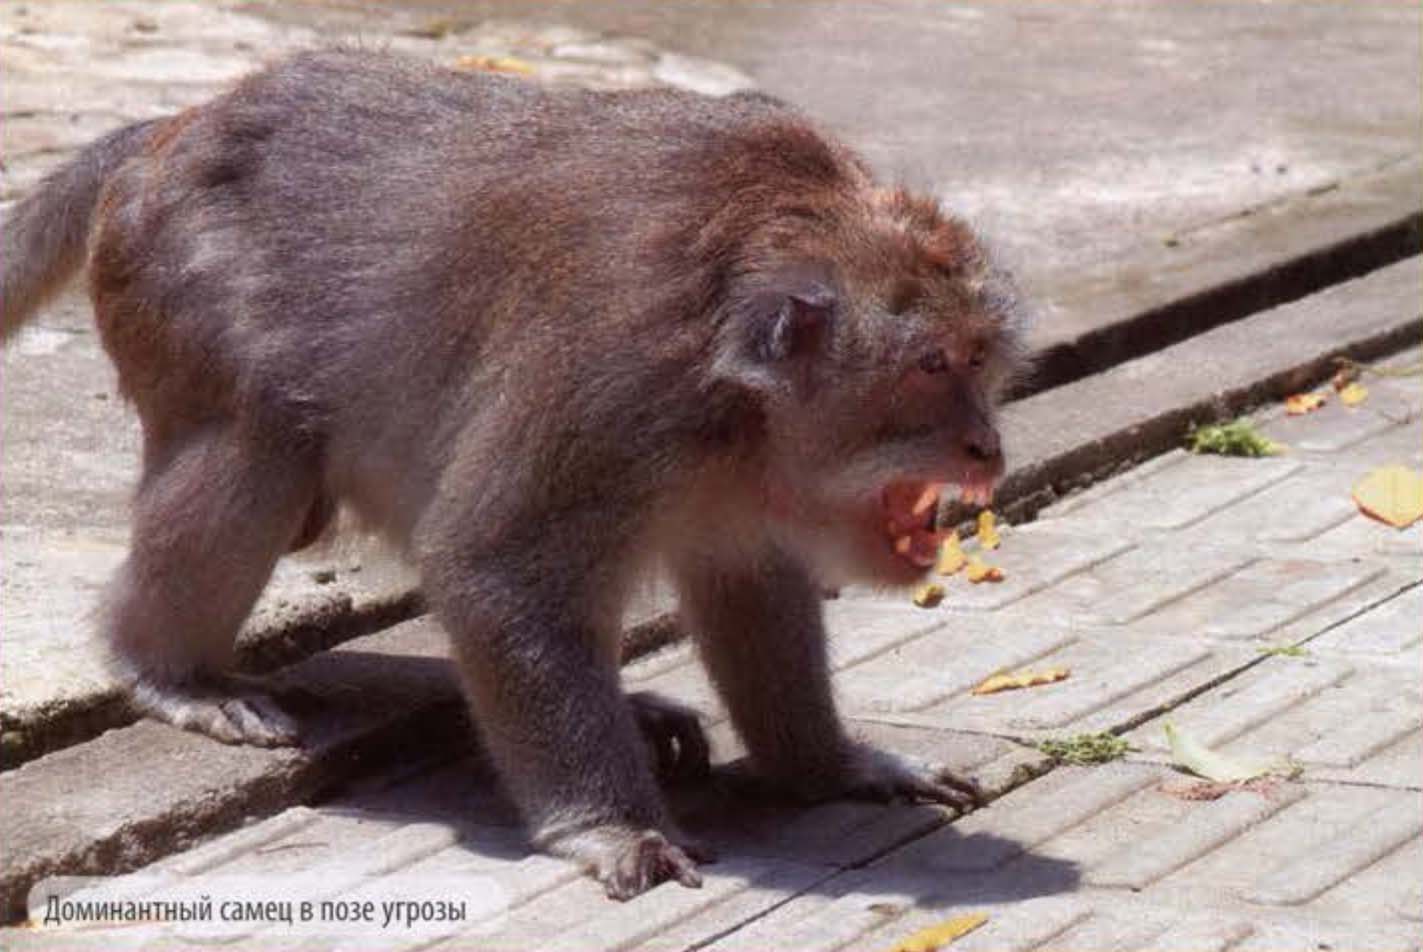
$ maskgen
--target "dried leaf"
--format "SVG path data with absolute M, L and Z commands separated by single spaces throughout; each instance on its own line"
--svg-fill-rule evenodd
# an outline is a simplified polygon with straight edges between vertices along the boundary
M 1298 767 L 1281 760 L 1265 761 L 1227 756 L 1211 750 L 1170 722 L 1165 722 L 1164 728 L 1175 764 L 1204 779 L 1224 783 L 1248 781 L 1269 775 L 1292 777 L 1299 772 Z
M 1340 401 L 1343 405 L 1351 407 L 1357 406 L 1365 401 L 1368 396 L 1368 390 L 1362 384 L 1356 382 L 1348 384 L 1338 391 Z
M 459 69 L 521 75 L 533 75 L 535 71 L 534 67 L 526 61 L 510 56 L 468 55 L 457 58 L 454 62 L 454 67 Z
M 1249 780 L 1229 782 L 1220 782 L 1208 780 L 1198 780 L 1174 783 L 1163 783 L 1157 788 L 1162 792 L 1179 799 L 1190 801 L 1208 801 L 1218 799 L 1229 793 L 1239 790 L 1254 792 L 1268 799 L 1273 797 L 1278 793 L 1284 777 L 1268 775 Z
M 976 584 L 983 582 L 1001 582 L 1005 577 L 1001 568 L 986 564 L 976 556 L 968 558 L 965 569 L 965 575 L 970 582 Z
M 1423 517 L 1423 473 L 1398 465 L 1390 465 L 1373 470 L 1354 486 L 1352 496 L 1358 506 L 1366 515 L 1398 528 L 1405 528 Z
M 998 548 L 1001 542 L 996 526 L 995 516 L 991 510 L 984 510 L 978 515 L 976 537 L 981 547 L 986 550 L 990 550 Z
M 985 914 L 969 914 L 952 918 L 920 930 L 901 940 L 884 952 L 933 952 L 980 927 L 988 921 L 989 917 Z
M 1284 402 L 1286 412 L 1290 415 L 1303 415 L 1317 410 L 1327 402 L 1327 395 L 1320 392 L 1312 392 L 1292 395 L 1287 397 Z
M 1010 690 L 1032 687 L 1056 682 L 1067 678 L 1071 671 L 1067 668 L 1052 668 L 1036 671 L 1024 671 L 996 674 L 988 678 L 972 689 L 973 695 L 985 695 Z
M 950 576 L 961 570 L 968 561 L 962 550 L 958 533 L 955 529 L 941 544 L 935 567 L 936 573 L 941 576 Z
M 945 591 L 943 586 L 936 583 L 929 583 L 918 587 L 913 596 L 913 603 L 922 608 L 930 608 L 935 607 L 944 599 Z

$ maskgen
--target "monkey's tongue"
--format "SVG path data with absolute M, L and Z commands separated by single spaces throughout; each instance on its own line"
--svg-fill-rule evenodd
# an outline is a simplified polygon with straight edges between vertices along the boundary
M 892 483 L 883 491 L 882 499 L 886 520 L 886 530 L 895 553 L 920 567 L 928 567 L 934 563 L 939 545 L 945 535 L 935 529 L 938 501 L 945 484 L 911 481 Z

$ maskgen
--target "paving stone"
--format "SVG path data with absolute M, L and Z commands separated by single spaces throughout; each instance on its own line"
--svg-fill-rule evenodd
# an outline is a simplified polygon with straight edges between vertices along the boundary
M 1263 490 L 1300 469 L 1303 464 L 1286 458 L 1247 459 L 1207 455 L 1173 454 L 1174 462 L 1095 497 L 1092 501 L 1071 510 L 1077 518 L 1096 522 L 1100 531 L 1110 527 L 1119 532 L 1177 529 L 1193 524 L 1222 509 Z
M 1416 790 L 1423 789 L 1423 693 L 1415 673 L 1423 655 L 1415 655 L 1415 664 L 1408 667 L 1342 660 L 1336 657 L 1271 658 L 1208 693 L 1171 711 L 1168 719 L 1207 746 L 1257 759 L 1290 758 L 1303 766 L 1307 778 L 1383 785 Z M 1168 760 L 1166 740 L 1158 722 L 1151 722 L 1125 736 L 1147 756 Z
M 1015 606 L 1022 614 L 1082 625 L 1124 624 L 1133 622 L 1197 590 L 1241 571 L 1253 560 L 1238 551 L 1196 547 L 1182 550 L 1167 539 L 1156 538 L 1075 574 L 1048 589 L 1027 597 Z
M 1244 934 L 1277 935 L 1281 926 L 1338 937 L 1369 922 L 1384 939 L 1407 934 L 1406 920 L 1395 910 L 1415 881 L 1407 874 L 1423 857 L 1423 803 L 1414 792 L 1312 782 L 1280 785 L 1270 796 L 1241 790 L 1212 801 L 1185 801 L 1164 793 L 1162 783 L 1179 782 L 1179 775 L 1165 766 L 1119 763 L 1099 768 L 1063 768 L 1011 793 L 990 807 L 890 854 L 866 872 L 878 883 L 920 879 L 937 882 L 941 896 L 988 896 L 1014 882 L 1032 881 L 1031 864 L 1060 863 L 1081 879 L 1075 897 L 1096 916 L 1113 911 L 1122 895 L 1138 896 L 1178 917 L 1208 906 L 1217 921 L 1242 923 Z M 1082 948 L 1137 948 L 1125 938 Z M 1079 947 L 1064 934 L 1053 947 Z M 1135 943 L 1152 937 L 1132 934 Z
M 866 712 L 862 715 L 890 722 L 940 726 L 1012 736 L 1043 738 L 1119 728 L 1159 708 L 1171 705 L 1257 658 L 1254 651 L 1203 643 L 1183 643 L 1106 630 L 1080 630 L 1076 637 L 1033 659 L 1031 664 L 1020 662 L 995 667 L 987 663 L 967 672 L 955 693 L 909 713 Z M 1020 668 L 1031 670 L 1065 667 L 1071 672 L 1067 679 L 1043 687 L 973 696 L 970 688 L 1000 668 Z M 996 619 L 1000 623 L 986 632 L 991 641 L 998 630 L 1032 629 L 1033 622 L 1017 619 Z M 853 685 L 857 671 L 851 671 L 843 679 Z
M 1227 576 L 1221 577 L 1155 612 L 1150 620 L 1151 627 L 1196 633 L 1214 638 L 1245 639 L 1264 637 L 1383 576 L 1386 570 L 1372 565 L 1356 563 L 1328 563 L 1305 559 L 1285 560 L 1263 559 L 1253 561 Z
M 1309 643 L 1308 650 L 1312 653 L 1327 654 L 1364 655 L 1376 660 L 1393 660 L 1410 665 L 1416 664 L 1419 646 L 1423 644 L 1423 585 L 1415 585 L 1370 609 L 1326 631 Z
M 1358 515 L 1358 510 L 1349 493 L 1359 478 L 1359 469 L 1315 463 L 1303 465 L 1280 481 L 1255 494 L 1239 499 L 1216 511 L 1175 537 L 1181 545 L 1218 544 L 1227 541 L 1255 541 L 1263 543 L 1309 543 L 1320 535 Z M 1349 558 L 1353 553 L 1335 552 L 1325 546 L 1301 545 L 1312 558 Z M 1281 513 L 1289 513 L 1289 519 L 1281 519 Z
M 940 613 L 941 626 L 885 653 L 847 669 L 836 681 L 837 692 L 848 710 L 863 713 L 912 711 L 922 709 L 955 695 L 964 693 L 990 674 L 1040 659 L 1073 640 L 1072 632 L 1046 622 L 1037 625 L 1003 624 L 997 616 Z

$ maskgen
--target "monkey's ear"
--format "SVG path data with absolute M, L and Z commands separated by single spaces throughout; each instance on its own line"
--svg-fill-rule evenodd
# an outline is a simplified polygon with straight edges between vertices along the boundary
M 767 365 L 810 354 L 819 348 L 833 320 L 837 299 L 827 275 L 822 268 L 807 265 L 787 269 L 768 276 L 766 281 L 750 294 L 738 310 L 748 358 Z

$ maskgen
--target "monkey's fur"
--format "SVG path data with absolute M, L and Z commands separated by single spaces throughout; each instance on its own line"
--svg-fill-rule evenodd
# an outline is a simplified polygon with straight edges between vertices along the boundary
M 222 680 L 237 631 L 281 554 L 317 538 L 341 503 L 407 550 L 451 642 L 479 729 L 539 846 L 581 862 L 621 898 L 670 878 L 697 885 L 696 856 L 665 814 L 638 723 L 695 774 L 707 766 L 700 730 L 659 703 L 619 692 L 619 610 L 636 574 L 658 564 L 675 580 L 688 626 L 762 781 L 803 798 L 904 796 L 965 804 L 971 786 L 945 772 L 858 745 L 843 732 L 830 691 L 819 590 L 846 580 L 902 585 L 919 579 L 936 536 L 904 499 L 946 482 L 981 500 L 1003 467 L 991 407 L 1022 359 L 1021 306 L 968 228 L 925 199 L 877 185 L 857 157 L 769 96 L 550 91 L 509 78 L 454 73 L 373 53 L 308 53 L 251 76 L 207 105 L 117 131 L 96 143 L 16 206 L 3 227 L 3 332 L 9 335 L 86 260 L 98 328 L 143 426 L 143 474 L 134 499 L 132 549 L 105 596 L 105 636 L 137 703 L 152 716 L 232 742 L 292 744 L 296 726 L 271 700 Z

